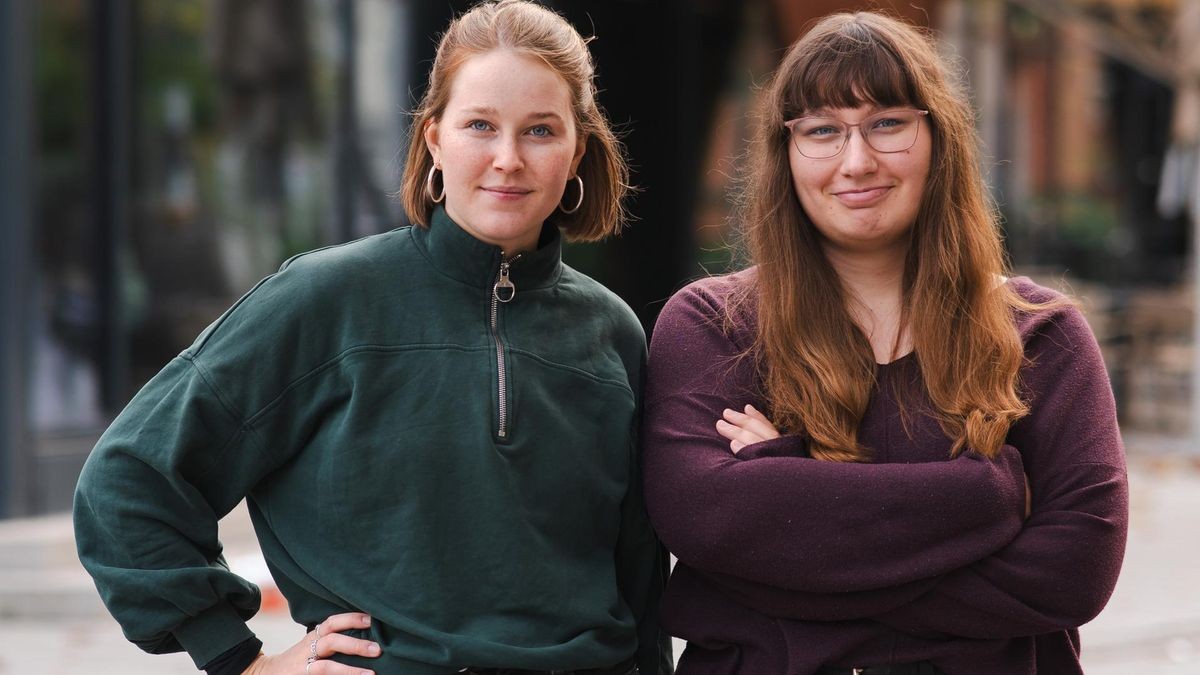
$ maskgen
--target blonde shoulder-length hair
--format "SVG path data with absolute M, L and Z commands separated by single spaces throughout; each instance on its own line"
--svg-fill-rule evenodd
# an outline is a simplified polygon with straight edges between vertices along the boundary
M 427 122 L 441 118 L 447 104 L 454 76 L 467 58 L 494 50 L 509 49 L 538 58 L 563 78 L 570 90 L 576 130 L 585 140 L 585 153 L 577 172 L 586 187 L 582 207 L 569 215 L 556 210 L 549 219 L 563 230 L 568 241 L 595 241 L 619 232 L 626 219 L 624 200 L 630 191 L 628 166 L 622 146 L 597 102 L 593 62 L 585 40 L 561 15 L 527 0 L 501 0 L 480 3 L 454 20 L 439 41 L 425 94 L 413 115 L 400 199 L 411 222 L 428 227 L 435 206 L 426 189 L 426 179 L 433 163 L 423 132 Z
M 775 423 L 783 429 L 808 434 L 813 457 L 841 461 L 866 461 L 869 453 L 857 442 L 857 430 L 875 384 L 877 365 L 869 342 L 847 310 L 848 295 L 823 253 L 819 234 L 801 206 L 792 183 L 784 122 L 821 107 L 902 106 L 929 110 L 922 123 L 932 135 L 931 167 L 911 237 L 904 269 L 902 319 L 911 334 L 924 385 L 943 430 L 954 440 L 953 455 L 967 448 L 994 457 L 1012 424 L 1030 411 L 1019 393 L 1018 372 L 1025 359 L 1012 312 L 1039 309 L 1001 282 L 1007 270 L 997 217 L 982 176 L 973 110 L 948 65 L 939 57 L 931 37 L 921 29 L 875 12 L 840 13 L 822 19 L 789 49 L 762 96 L 739 208 L 751 260 L 758 266 L 756 281 L 743 297 L 754 304 L 757 326 L 754 352 Z

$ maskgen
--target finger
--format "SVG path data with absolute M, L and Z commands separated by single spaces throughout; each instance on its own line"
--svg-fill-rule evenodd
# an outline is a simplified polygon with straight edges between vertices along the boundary
M 747 445 L 737 440 L 730 441 L 730 446 L 733 453 L 736 454 L 743 448 Z
M 765 422 L 770 423 L 768 418 L 761 412 L 751 404 L 747 404 L 744 409 L 745 413 L 750 416 L 758 419 Z
M 740 424 L 742 420 L 746 419 L 748 417 L 745 413 L 729 408 L 725 408 L 722 413 L 723 418 L 732 423 L 736 424 Z
M 732 435 L 738 428 L 723 420 L 718 420 L 714 426 L 719 434 L 727 439 L 733 439 Z
M 751 424 L 755 420 L 747 415 L 732 409 L 726 408 L 722 414 L 724 421 L 734 426 L 744 429 L 752 429 Z
M 763 440 L 751 431 L 742 427 L 730 423 L 724 420 L 719 420 L 716 424 L 716 429 L 720 435 L 729 440 L 736 440 L 746 444 L 752 444 Z
M 778 438 L 780 435 L 778 430 L 772 422 L 761 412 L 752 405 L 748 403 L 744 409 L 747 415 L 752 419 L 756 420 L 760 425 L 759 433 L 766 439 Z
M 778 437 L 778 433 L 772 424 L 764 419 L 760 419 L 734 410 L 726 409 L 723 415 L 728 422 L 753 433 L 760 440 L 765 440 Z
M 320 658 L 326 658 L 335 653 L 340 654 L 356 655 L 373 658 L 380 656 L 380 648 L 378 644 L 370 640 L 362 639 L 338 633 L 332 633 L 319 639 L 317 653 Z
M 348 630 L 369 628 L 371 623 L 370 616 L 364 613 L 355 612 L 332 615 L 328 617 L 316 627 L 316 631 L 319 636 L 323 636 Z

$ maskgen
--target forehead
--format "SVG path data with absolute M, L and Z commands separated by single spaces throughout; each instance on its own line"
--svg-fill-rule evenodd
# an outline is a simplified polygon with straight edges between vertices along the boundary
M 459 67 L 453 76 L 446 112 L 451 114 L 468 109 L 490 109 L 501 115 L 519 115 L 539 113 L 555 113 L 569 119 L 571 110 L 571 92 L 566 80 L 537 57 L 511 50 L 494 50 L 468 57 Z

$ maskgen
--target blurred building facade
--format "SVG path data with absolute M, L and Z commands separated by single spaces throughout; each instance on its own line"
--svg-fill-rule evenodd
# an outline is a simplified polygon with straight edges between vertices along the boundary
M 1167 445 L 1200 453 L 1200 399 L 1190 393 L 1199 390 L 1197 300 L 1194 248 L 1196 214 L 1200 212 L 1200 171 L 1196 167 L 1196 131 L 1180 146 L 1174 127 L 1200 127 L 1200 103 L 1191 103 L 1179 92 L 1200 88 L 1200 4 L 1193 0 L 934 0 L 900 3 L 819 1 L 799 3 L 782 0 L 758 11 L 752 34 L 778 33 L 777 41 L 744 45 L 741 58 L 764 73 L 777 59 L 777 46 L 794 40 L 816 18 L 832 11 L 881 6 L 915 23 L 936 29 L 947 57 L 961 64 L 978 113 L 986 175 L 1003 222 L 1007 246 L 1016 271 L 1079 297 L 1105 353 L 1126 432 L 1175 439 Z M 723 197 L 735 185 L 736 166 L 721 166 L 747 135 L 744 119 L 754 103 L 737 95 L 751 89 L 750 78 L 732 84 L 708 164 L 725 169 L 707 174 L 698 231 L 707 250 L 720 250 L 727 239 L 728 206 Z
M 396 183 L 394 156 L 402 140 L 409 56 L 394 36 L 407 33 L 404 2 L 285 2 L 276 0 L 153 2 L 58 0 L 42 2 L 19 0 L 0 8 L 0 29 L 5 168 L 0 193 L 5 209 L 0 242 L 5 258 L 0 342 L 3 346 L 0 434 L 0 517 L 67 509 L 79 467 L 104 428 L 138 388 L 249 287 L 294 253 L 401 225 L 400 210 L 383 191 Z M 351 89 L 349 54 L 370 53 L 369 66 L 351 72 L 374 81 L 369 91 Z M 330 215 L 336 211 L 353 215 L 339 220 Z M 351 175 L 345 186 L 333 179 Z
M 412 0 L 184 0 L 167 3 L 114 0 L 13 0 L 0 9 L 0 322 L 0 518 L 67 509 L 79 467 L 105 426 L 140 386 L 244 291 L 294 253 L 403 225 L 403 215 L 390 195 L 398 184 L 408 111 L 421 89 L 437 32 L 470 2 L 429 3 Z M 1125 428 L 1180 435 L 1187 432 L 1194 296 L 1189 285 L 1190 228 L 1185 209 L 1159 208 L 1181 67 L 1172 30 L 1193 0 L 928 0 L 917 2 L 611 0 L 547 2 L 592 34 L 604 106 L 625 132 L 640 191 L 631 208 L 638 221 L 615 243 L 569 249 L 567 260 L 611 286 L 636 308 L 648 328 L 666 296 L 688 278 L 729 265 L 730 192 L 754 91 L 785 47 L 816 17 L 846 8 L 881 7 L 942 32 L 947 50 L 966 65 L 989 155 L 988 167 L 1015 264 L 1046 282 L 1067 278 L 1083 300 L 1108 357 Z

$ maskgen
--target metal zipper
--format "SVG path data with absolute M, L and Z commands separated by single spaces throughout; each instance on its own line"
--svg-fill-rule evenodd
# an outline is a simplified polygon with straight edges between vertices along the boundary
M 519 254 L 510 259 L 504 259 L 502 251 L 498 276 L 492 290 L 490 325 L 496 348 L 498 376 L 498 436 L 502 439 L 507 437 L 508 412 L 507 407 L 507 386 L 506 367 L 503 344 L 498 332 L 498 307 L 500 303 L 509 303 L 515 298 L 516 290 L 515 286 L 509 278 L 509 270 L 512 263 L 522 256 Z

